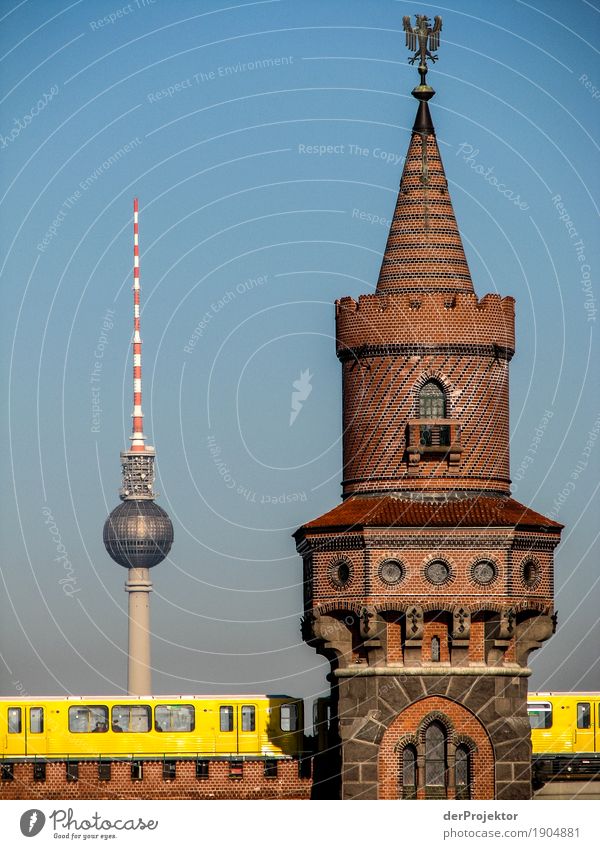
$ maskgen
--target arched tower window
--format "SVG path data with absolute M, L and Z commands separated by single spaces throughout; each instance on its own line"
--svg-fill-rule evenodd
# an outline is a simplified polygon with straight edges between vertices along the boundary
M 407 745 L 402 752 L 402 798 L 407 799 L 417 799 L 417 755 L 416 748 L 412 745 Z
M 434 636 L 431 640 L 431 660 L 434 662 L 440 662 L 440 637 Z
M 456 799 L 465 800 L 471 798 L 471 787 L 469 751 L 466 745 L 461 744 L 457 746 L 455 756 L 455 773 Z
M 440 722 L 434 721 L 427 729 L 425 733 L 425 781 L 427 798 L 446 798 L 447 772 L 447 737 L 446 730 Z
M 419 395 L 419 418 L 424 419 L 437 419 L 446 417 L 446 401 L 444 392 L 440 386 L 436 381 L 430 380 L 421 388 Z

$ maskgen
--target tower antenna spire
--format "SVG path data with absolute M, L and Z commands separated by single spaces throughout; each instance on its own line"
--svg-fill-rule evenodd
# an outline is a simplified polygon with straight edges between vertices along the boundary
M 133 420 L 131 442 L 131 451 L 136 452 L 142 452 L 146 451 L 143 429 L 142 394 L 141 369 L 141 351 L 142 343 L 140 333 L 140 277 L 139 254 L 139 225 L 138 221 L 139 207 L 137 196 L 133 202 L 133 228 L 134 250 L 133 285 L 134 320 L 133 347 Z

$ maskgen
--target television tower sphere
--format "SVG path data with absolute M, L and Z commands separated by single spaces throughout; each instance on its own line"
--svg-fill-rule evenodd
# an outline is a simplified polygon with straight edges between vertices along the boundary
M 173 543 L 174 535 L 172 523 L 167 513 L 152 500 L 125 500 L 111 512 L 105 522 L 103 532 L 103 539 L 106 550 L 112 559 L 126 568 L 152 567 L 160 563 L 168 554 Z

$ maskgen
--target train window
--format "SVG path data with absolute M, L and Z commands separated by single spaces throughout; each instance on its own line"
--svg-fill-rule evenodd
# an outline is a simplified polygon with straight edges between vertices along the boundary
M 591 726 L 591 716 L 590 705 L 589 701 L 584 703 L 577 703 L 577 729 L 589 729 Z
M 175 705 L 163 705 L 155 707 L 155 727 L 156 731 L 187 732 L 193 731 L 195 727 L 195 714 L 193 705 L 185 704 L 177 704 Z
M 233 706 L 227 705 L 223 705 L 219 707 L 220 725 L 220 732 L 230 732 L 234 730 L 233 710 Z
M 147 705 L 116 705 L 112 708 L 111 715 L 111 730 L 118 733 L 123 732 L 137 733 L 148 732 L 151 726 L 151 708 Z
M 21 733 L 22 729 L 22 710 L 18 707 L 8 707 L 8 733 Z
M 44 710 L 40 707 L 35 707 L 30 709 L 30 733 L 43 733 L 44 729 Z
M 298 706 L 295 704 L 289 704 L 285 705 L 282 705 L 280 711 L 280 722 L 281 730 L 285 732 L 296 731 L 298 727 Z
M 530 702 L 527 706 L 530 724 L 532 729 L 547 729 L 552 727 L 552 705 L 548 702 Z
M 72 733 L 77 733 L 98 732 L 103 733 L 108 731 L 108 707 L 101 705 L 86 705 L 84 706 L 73 706 L 69 708 L 69 731 Z
M 243 705 L 241 709 L 242 725 L 242 732 L 254 732 L 256 727 L 255 710 L 255 706 Z

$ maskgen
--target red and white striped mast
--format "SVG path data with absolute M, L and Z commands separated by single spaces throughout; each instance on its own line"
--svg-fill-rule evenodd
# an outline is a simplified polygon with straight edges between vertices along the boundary
M 138 219 L 139 209 L 138 198 L 134 198 L 133 215 L 134 250 L 133 287 L 134 311 L 133 360 L 133 430 L 131 438 L 131 451 L 136 452 L 145 452 L 146 448 L 143 429 L 141 363 L 140 308 L 140 278 L 139 255 L 139 226 Z
M 146 438 L 143 431 L 141 351 L 142 345 L 140 330 L 140 291 L 139 222 L 139 207 L 138 198 L 134 198 L 133 207 L 133 312 L 134 319 L 133 334 L 133 402 L 131 448 L 121 453 L 123 472 L 123 485 L 120 493 L 122 500 L 141 499 L 154 499 L 155 495 L 153 490 L 154 478 L 154 464 L 155 452 L 154 448 L 145 444 Z

